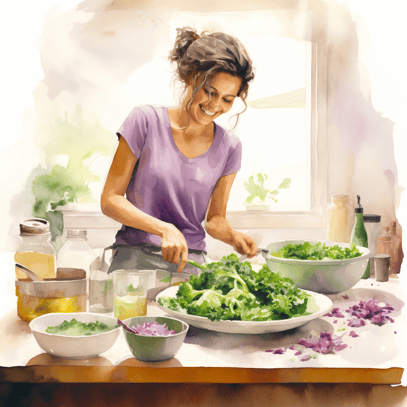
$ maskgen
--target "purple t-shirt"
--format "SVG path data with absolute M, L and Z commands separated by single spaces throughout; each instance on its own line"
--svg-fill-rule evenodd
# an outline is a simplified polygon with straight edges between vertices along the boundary
M 213 143 L 207 151 L 195 158 L 188 158 L 178 150 L 173 137 L 167 107 L 154 107 L 147 104 L 133 109 L 125 120 L 117 133 L 125 138 L 132 152 L 138 160 L 126 192 L 127 199 L 136 207 L 147 214 L 176 226 L 183 234 L 190 249 L 205 251 L 205 231 L 202 225 L 213 189 L 220 177 L 237 172 L 240 168 L 242 150 L 241 143 L 237 136 L 216 124 Z M 116 244 L 135 245 L 145 243 L 161 246 L 161 237 L 123 225 L 116 235 Z

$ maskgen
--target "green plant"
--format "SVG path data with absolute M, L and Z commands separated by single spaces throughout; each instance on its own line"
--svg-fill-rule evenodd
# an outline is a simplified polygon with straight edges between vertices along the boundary
M 256 197 L 260 199 L 262 202 L 266 202 L 267 197 L 270 196 L 271 200 L 278 203 L 276 197 L 281 189 L 289 189 L 291 182 L 291 178 L 284 178 L 283 180 L 277 188 L 273 190 L 267 189 L 265 186 L 265 182 L 268 178 L 267 174 L 261 172 L 257 174 L 257 180 L 254 179 L 254 175 L 251 175 L 248 180 L 243 183 L 243 185 L 249 193 L 249 195 L 246 199 L 246 204 L 251 204 Z
M 74 114 L 69 117 L 66 111 L 63 118 L 60 117 L 59 112 L 55 109 L 48 124 L 36 134 L 36 144 L 44 149 L 45 157 L 45 168 L 40 165 L 34 170 L 35 176 L 32 181 L 31 189 L 35 199 L 32 210 L 34 216 L 46 219 L 51 223 L 52 240 L 63 233 L 63 214 L 55 209 L 60 206 L 75 202 L 88 203 L 94 202 L 89 184 L 100 181 L 100 177 L 92 172 L 89 167 L 92 158 L 96 155 L 103 155 L 107 156 L 113 154 L 115 143 L 115 139 L 110 132 L 104 129 L 94 114 L 85 120 L 81 106 L 77 105 Z M 65 161 L 65 165 L 59 164 L 60 160 Z

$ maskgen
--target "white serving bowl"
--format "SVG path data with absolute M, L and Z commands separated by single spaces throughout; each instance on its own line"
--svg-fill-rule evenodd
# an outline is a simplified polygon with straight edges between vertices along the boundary
M 303 260 L 279 258 L 270 254 L 277 251 L 288 244 L 301 244 L 307 242 L 304 240 L 286 240 L 274 242 L 266 246 L 269 254 L 263 252 L 263 256 L 266 260 L 268 266 L 271 271 L 277 272 L 283 277 L 290 277 L 298 288 L 325 294 L 332 294 L 342 292 L 354 286 L 362 277 L 367 268 L 370 252 L 367 248 L 357 246 L 358 250 L 362 252 L 362 256 L 350 259 L 338 260 Z M 350 247 L 350 244 L 346 243 L 326 241 L 320 241 L 328 246 L 332 246 L 337 245 L 343 248 Z M 319 241 L 307 241 L 313 245 Z
M 111 348 L 116 341 L 120 333 L 120 326 L 110 331 L 94 335 L 76 336 L 70 336 L 55 334 L 50 334 L 45 331 L 47 327 L 61 324 L 65 320 L 70 321 L 74 318 L 80 322 L 86 323 L 99 321 L 111 325 L 117 323 L 117 318 L 101 314 L 84 312 L 82 313 L 49 313 L 38 317 L 31 321 L 29 326 L 37 342 L 41 348 L 50 354 L 57 357 L 69 359 L 83 359 L 92 358 L 97 356 Z

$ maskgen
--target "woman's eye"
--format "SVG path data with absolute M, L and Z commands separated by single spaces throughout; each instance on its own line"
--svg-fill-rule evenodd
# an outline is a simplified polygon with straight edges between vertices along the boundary
M 226 103 L 230 104 L 234 101 L 231 100 L 223 99 Z

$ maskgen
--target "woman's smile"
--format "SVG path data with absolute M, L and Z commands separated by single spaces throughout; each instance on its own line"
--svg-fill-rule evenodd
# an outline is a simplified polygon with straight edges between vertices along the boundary
M 191 120 L 197 124 L 202 125 L 207 125 L 216 118 L 223 114 L 228 112 L 232 108 L 234 101 L 238 96 L 238 93 L 242 83 L 241 79 L 228 73 L 220 72 L 215 74 L 211 83 L 204 83 L 202 87 L 196 92 L 188 109 L 188 113 Z M 192 84 L 188 87 L 188 92 L 185 101 L 186 104 L 193 95 L 193 87 Z
M 211 112 L 207 110 L 201 105 L 200 106 L 201 110 L 207 115 L 211 116 L 215 115 L 216 112 Z

